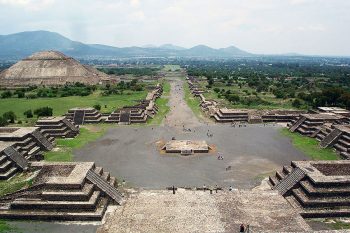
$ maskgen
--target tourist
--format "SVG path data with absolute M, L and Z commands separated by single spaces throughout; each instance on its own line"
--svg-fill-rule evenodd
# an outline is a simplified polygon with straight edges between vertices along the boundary
M 204 193 L 207 188 L 205 184 L 203 186 Z
M 243 223 L 240 225 L 240 231 L 238 232 L 243 233 L 245 232 L 245 227 Z
M 229 188 L 229 191 L 233 191 L 233 187 L 231 185 Z

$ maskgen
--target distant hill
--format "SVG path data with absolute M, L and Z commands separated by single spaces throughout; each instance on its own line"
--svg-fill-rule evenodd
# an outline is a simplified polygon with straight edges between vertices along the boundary
M 0 35 L 0 59 L 20 59 L 28 56 L 36 52 L 47 50 L 55 50 L 74 57 L 99 56 L 124 57 L 206 57 L 232 57 L 253 56 L 253 54 L 248 53 L 233 46 L 219 49 L 214 49 L 204 45 L 199 45 L 189 49 L 170 44 L 165 44 L 158 47 L 149 46 L 143 47 L 126 47 L 122 48 L 97 44 L 86 44 L 71 40 L 55 32 L 43 31 L 29 31 L 6 35 Z

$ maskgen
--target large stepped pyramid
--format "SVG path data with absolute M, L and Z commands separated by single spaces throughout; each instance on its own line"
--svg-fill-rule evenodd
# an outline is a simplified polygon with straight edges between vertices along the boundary
M 53 220 L 64 221 L 101 221 L 109 204 L 121 204 L 123 197 L 116 187 L 116 179 L 110 176 L 109 172 L 105 172 L 101 167 L 96 167 L 93 162 L 86 162 L 82 163 L 76 162 L 65 163 L 33 162 L 30 167 L 31 171 L 37 171 L 33 181 L 33 185 L 30 187 L 5 196 L 0 199 L 0 219 L 7 219 Z
M 45 118 L 40 118 L 36 123 L 36 127 L 39 127 L 42 134 L 50 140 L 54 139 L 55 138 L 73 138 L 79 134 L 79 129 L 78 127 L 74 125 L 75 124 L 65 117 L 43 117 Z
M 282 171 L 277 171 L 275 176 L 270 176 L 269 181 L 272 188 L 278 190 L 290 203 L 293 207 L 297 208 L 302 216 L 308 218 L 339 217 L 350 217 L 350 161 L 293 161 L 290 166 L 284 166 Z M 294 175 L 298 172 L 299 176 Z

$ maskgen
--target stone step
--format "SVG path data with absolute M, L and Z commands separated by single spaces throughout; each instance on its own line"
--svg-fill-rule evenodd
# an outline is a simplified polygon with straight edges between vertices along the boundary
M 116 178 L 114 177 L 110 177 L 110 178 L 109 182 L 111 186 L 115 187 L 117 183 L 116 180 Z
M 94 185 L 89 183 L 85 183 L 82 190 L 77 191 L 65 190 L 63 190 L 43 191 L 42 194 L 43 199 L 51 201 L 64 201 L 62 200 L 69 201 L 88 201 L 90 198 L 94 190 Z
M 269 179 L 269 180 L 272 185 L 272 186 L 276 186 L 279 182 L 278 179 L 274 176 L 270 176 Z
M 338 142 L 339 144 L 347 148 L 349 148 L 350 146 L 350 141 L 347 141 L 341 138 L 338 140 Z
M 350 187 L 346 188 L 347 187 L 334 187 L 326 188 L 314 187 L 309 181 L 305 180 L 300 182 L 301 188 L 302 188 L 304 193 L 306 193 L 307 196 L 316 197 L 322 197 L 320 196 L 327 197 L 350 197 Z
M 12 165 L 12 161 L 8 160 L 7 161 L 1 164 L 0 165 L 0 173 L 7 171 L 13 164 Z
M 24 209 L 28 210 L 32 209 L 49 210 L 47 209 L 56 210 L 73 210 L 78 211 L 95 210 L 97 204 L 100 197 L 100 191 L 94 191 L 90 198 L 87 202 L 85 201 L 50 201 L 39 199 L 35 199 L 19 198 L 13 201 L 10 205 L 11 209 Z
M 334 145 L 334 147 L 337 151 L 342 152 L 346 152 L 349 150 L 347 148 L 337 143 L 337 144 Z
M 29 157 L 33 157 L 32 156 L 40 153 L 41 152 L 41 148 L 37 146 L 33 148 L 27 153 Z
M 286 199 L 292 207 L 298 209 L 302 209 L 302 207 L 298 201 L 297 201 L 293 195 L 289 195 L 291 196 L 287 196 Z
M 346 159 L 350 159 L 350 154 L 347 152 L 341 152 L 340 154 L 342 158 Z
M 294 190 L 292 192 L 294 196 L 298 201 L 304 208 L 324 208 L 328 207 L 345 206 L 350 206 L 350 199 L 348 198 L 313 198 L 311 199 L 307 196 L 305 194 L 300 188 L 296 189 L 292 189 Z
M 278 190 L 281 195 L 284 195 L 289 191 L 300 181 L 305 177 L 305 173 L 299 168 L 294 168 L 294 169 L 288 176 L 279 182 L 280 183 L 273 188 L 273 189 Z
M 1 155 L 0 158 L 0 164 L 6 161 L 7 159 L 8 161 L 8 157 L 5 155 Z
M 280 181 L 284 179 L 285 178 L 285 174 L 284 174 L 282 170 L 282 172 L 280 171 L 276 171 L 276 178 Z
M 103 171 L 103 168 L 101 167 L 95 167 L 95 169 L 94 169 L 97 174 L 102 175 Z
M 95 210 L 90 212 L 82 211 L 74 211 L 74 209 L 68 211 L 50 210 L 0 210 L 0 219 L 21 220 L 44 220 L 67 221 L 101 221 L 107 208 L 109 202 L 108 198 L 100 198 Z
M 11 168 L 5 172 L 4 173 L 0 173 L 0 180 L 7 180 L 14 176 L 18 170 L 18 168 L 14 166 L 14 167 Z
M 285 175 L 289 175 L 292 171 L 293 170 L 292 166 L 283 166 L 283 172 Z
M 305 209 L 300 212 L 301 216 L 305 218 L 325 218 L 344 217 L 350 217 L 350 208 L 346 207 L 341 207 L 337 209 L 328 209 L 324 208 L 316 209 Z
M 102 178 L 107 181 L 109 181 L 110 177 L 110 173 L 108 172 L 103 172 Z

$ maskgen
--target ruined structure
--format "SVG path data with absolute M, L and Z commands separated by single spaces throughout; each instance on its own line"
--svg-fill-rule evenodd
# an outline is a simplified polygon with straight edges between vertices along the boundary
M 99 111 L 98 111 L 94 108 L 73 108 L 67 111 L 69 112 L 66 115 L 67 119 L 72 121 L 76 125 L 81 125 L 91 123 L 99 123 L 104 120 L 104 119 Z
M 44 136 L 48 138 L 52 137 L 57 138 L 73 138 L 79 134 L 79 127 L 75 126 L 73 122 L 65 117 L 43 117 L 45 118 L 40 118 L 36 123 L 36 127 L 39 127 L 41 132 Z
M 66 163 L 32 162 L 30 169 L 36 172 L 31 186 L 0 198 L 0 219 L 18 219 L 75 221 L 101 221 L 109 204 L 121 204 L 123 197 L 116 187 L 116 179 L 110 176 L 109 172 L 104 172 L 101 167 L 96 167 L 93 162 L 78 163 L 74 162 Z
M 22 60 L 0 73 L 0 86 L 5 87 L 13 87 L 42 86 L 51 86 L 64 85 L 70 83 L 74 83 L 78 82 L 90 85 L 102 84 L 107 82 L 110 80 L 108 76 L 92 67 L 83 65 L 74 59 L 56 51 L 42 51 L 34 54 Z
M 111 113 L 111 115 L 107 117 L 106 122 L 109 123 L 115 123 L 127 125 L 133 123 L 145 123 L 149 117 L 153 118 L 158 111 L 158 108 L 155 103 L 155 100 L 160 97 L 163 91 L 162 85 L 158 84 L 155 89 L 148 93 L 146 99 L 141 101 L 138 105 L 130 106 L 126 106 L 122 108 L 118 109 Z
M 208 153 L 210 148 L 206 141 L 183 140 L 182 140 L 171 140 L 164 145 L 162 149 L 164 151 L 167 153 L 180 153 L 183 155 L 187 155 L 195 153 Z
M 28 160 L 36 159 L 36 156 L 41 154 L 44 151 L 48 151 L 53 149 L 53 145 L 54 137 L 46 138 L 40 131 L 39 127 L 0 127 L 0 141 L 7 142 L 11 142 L 16 143 L 12 146 Z
M 14 176 L 17 172 L 25 170 L 28 168 L 28 162 L 26 158 L 15 149 L 15 142 L 4 142 L 0 141 L 0 180 L 7 180 Z
M 287 199 L 292 206 L 299 210 L 300 214 L 304 217 L 309 218 L 338 217 L 348 217 L 350 214 L 350 161 L 293 161 L 290 166 L 284 166 L 282 171 L 277 171 L 275 175 L 270 177 L 269 179 L 272 189 L 276 190 Z
M 237 121 L 242 122 L 248 122 L 249 117 L 248 114 L 249 114 L 248 111 L 241 110 L 237 110 L 224 108 L 220 108 L 215 112 L 214 119 L 218 122 L 222 123 L 229 122 Z
M 349 120 L 345 117 L 340 115 L 323 113 L 318 113 L 316 114 L 302 114 L 291 123 L 290 126 L 289 130 L 292 132 L 298 132 L 302 134 L 303 135 L 308 136 L 315 137 L 320 130 L 321 130 L 321 126 L 325 125 L 326 124 L 341 124 Z

